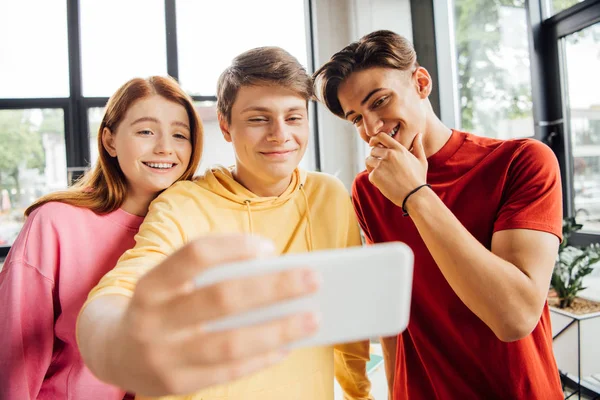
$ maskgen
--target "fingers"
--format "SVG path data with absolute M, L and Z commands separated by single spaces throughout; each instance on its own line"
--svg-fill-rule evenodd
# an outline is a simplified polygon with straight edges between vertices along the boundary
M 226 234 L 220 235 L 216 234 L 196 239 L 192 241 L 174 253 L 140 279 L 136 292 L 138 296 L 154 304 L 165 301 L 183 292 L 193 291 L 194 286 L 192 280 L 202 271 L 215 265 L 273 255 L 274 249 L 272 242 L 258 236 L 239 234 Z
M 386 148 L 391 149 L 400 149 L 403 147 L 397 141 L 386 133 L 381 132 L 376 135 L 372 137 L 369 142 L 369 146 L 375 148 L 379 144 Z
M 245 312 L 250 310 L 314 293 L 320 285 L 320 280 L 316 272 L 309 269 L 295 268 L 288 270 L 262 275 L 229 280 L 195 290 L 190 293 L 175 298 L 163 305 L 163 326 L 166 331 L 175 332 L 189 330 L 193 333 L 202 323 L 222 317 Z
M 182 351 L 186 358 L 186 362 L 192 365 L 219 364 L 253 357 L 270 352 L 280 350 L 292 343 L 315 333 L 318 327 L 318 321 L 315 315 L 311 313 L 302 313 L 257 325 L 250 326 L 229 331 L 223 331 L 197 336 L 181 345 Z M 198 340 L 202 340 L 202 346 L 197 345 Z
M 376 158 L 383 159 L 387 158 L 390 152 L 390 150 L 386 148 L 377 146 L 371 149 L 370 154 L 371 156 Z
M 371 172 L 379 166 L 382 160 L 379 158 L 374 157 L 372 156 L 368 156 L 365 161 L 365 164 L 368 171 Z

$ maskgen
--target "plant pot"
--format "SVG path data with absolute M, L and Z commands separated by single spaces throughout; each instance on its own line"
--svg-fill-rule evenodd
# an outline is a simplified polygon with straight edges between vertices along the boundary
M 600 347 L 597 343 L 600 339 L 600 312 L 596 312 L 579 315 L 551 306 L 550 310 L 554 353 L 562 378 L 567 377 L 578 385 L 577 389 L 581 394 L 581 386 L 596 393 L 600 394 L 600 357 Z

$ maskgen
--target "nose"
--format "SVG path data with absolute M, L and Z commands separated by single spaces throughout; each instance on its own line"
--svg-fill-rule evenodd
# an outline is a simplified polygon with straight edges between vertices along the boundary
M 376 113 L 364 113 L 362 117 L 363 119 L 363 124 L 365 129 L 365 133 L 369 138 L 378 134 L 383 125 L 382 119 L 378 117 Z
M 269 133 L 268 140 L 273 142 L 280 143 L 285 143 L 289 139 L 289 135 L 287 127 L 285 123 L 284 119 L 278 118 L 280 119 L 274 119 Z
M 172 139 L 171 135 L 165 134 L 157 135 L 157 139 L 155 143 L 154 152 L 157 154 L 173 154 L 173 146 Z

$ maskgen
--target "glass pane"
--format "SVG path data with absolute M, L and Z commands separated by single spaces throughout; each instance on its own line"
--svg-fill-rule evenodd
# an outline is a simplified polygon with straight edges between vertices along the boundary
M 203 102 L 195 102 L 196 108 L 202 120 L 204 131 L 204 149 L 200 165 L 197 171 L 198 175 L 202 173 L 209 167 L 213 165 L 218 164 L 226 166 L 230 166 L 235 164 L 235 154 L 231 143 L 227 142 L 224 138 L 219 127 L 216 111 L 216 102 L 208 101 Z
M 152 75 L 167 75 L 164 0 L 106 0 L 102 1 L 90 0 L 80 0 L 81 28 L 81 43 L 83 94 L 87 97 L 109 97 L 121 84 L 134 77 L 146 77 Z
M 523 0 L 507 0 L 500 2 L 493 0 L 455 0 L 456 49 L 457 53 L 459 98 L 461 110 L 461 128 L 465 130 L 479 135 L 503 139 L 534 136 L 534 128 L 532 108 L 530 69 L 526 13 Z
M 546 18 L 552 17 L 554 15 L 570 7 L 583 1 L 584 0 L 544 0 L 544 13 Z
M 574 174 L 573 178 L 574 202 L 577 221 L 583 224 L 586 231 L 600 232 L 600 81 L 596 77 L 600 67 L 600 22 L 592 26 L 568 36 L 563 39 L 564 67 L 568 94 L 566 101 L 568 120 L 567 125 L 571 135 L 574 163 Z
M 68 50 L 66 0 L 22 0 L 18 1 L 0 1 L 0 62 L 0 98 L 28 98 L 69 97 L 69 87 Z
M 104 112 L 104 108 L 97 107 L 99 108 L 90 108 L 88 111 L 89 140 L 90 152 L 90 161 L 88 165 L 92 166 L 96 163 L 98 156 L 98 130 L 101 123 Z
M 291 0 L 287 1 L 273 0 L 223 0 L 214 2 L 191 0 L 178 0 L 176 4 L 177 8 L 177 30 L 180 82 L 186 91 L 194 95 L 215 95 L 218 76 L 230 63 L 233 57 L 250 48 L 261 46 L 278 46 L 284 48 L 293 55 L 306 67 L 307 61 L 306 25 L 305 21 L 304 0 Z M 212 38 L 209 40 L 201 40 L 197 38 Z
M 63 111 L 59 109 L 31 109 L 29 110 L 0 110 L 0 179 L 0 246 L 10 246 L 19 232 L 24 221 L 23 212 L 35 199 L 52 191 L 67 188 L 67 175 Z

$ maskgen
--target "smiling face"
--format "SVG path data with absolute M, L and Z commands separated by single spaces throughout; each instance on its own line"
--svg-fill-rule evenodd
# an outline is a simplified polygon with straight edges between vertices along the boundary
M 414 138 L 419 132 L 425 133 L 427 122 L 427 112 L 429 105 L 427 98 L 431 90 L 431 79 L 427 71 L 419 66 L 414 73 L 391 68 L 375 67 L 354 72 L 340 84 L 337 94 L 345 119 L 353 123 L 362 139 L 368 143 L 371 137 L 381 132 L 387 133 L 406 148 L 410 148 Z
M 110 155 L 117 158 L 121 170 L 126 177 L 128 188 L 134 195 L 153 196 L 170 186 L 185 172 L 190 160 L 192 149 L 192 144 L 188 114 L 182 105 L 168 100 L 158 95 L 152 95 L 136 101 L 127 111 L 123 120 L 119 123 L 114 132 L 107 128 L 103 129 L 102 136 L 104 146 Z
M 229 123 L 224 116 L 219 115 L 220 126 L 226 140 L 233 144 L 236 156 L 236 174 L 242 184 L 255 193 L 260 192 L 257 188 L 275 185 L 283 183 L 287 186 L 294 170 L 297 168 L 305 152 L 309 135 L 307 100 L 299 94 L 283 86 L 271 85 L 261 86 L 241 86 L 231 109 L 231 119 Z

